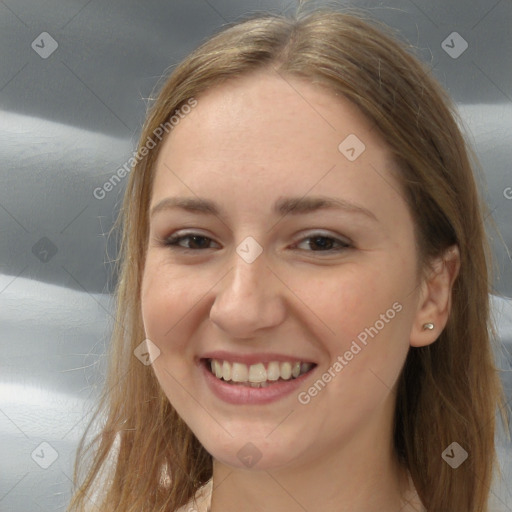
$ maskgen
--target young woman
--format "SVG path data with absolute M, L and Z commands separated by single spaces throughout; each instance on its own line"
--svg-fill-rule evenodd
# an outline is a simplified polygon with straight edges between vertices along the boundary
M 144 126 L 119 222 L 122 227 L 121 265 L 109 376 L 98 412 L 106 414 L 84 480 L 79 482 L 79 470 L 85 461 L 82 443 L 77 458 L 77 490 L 69 510 L 136 511 L 376 511 L 485 512 L 495 465 L 494 415 L 504 405 L 490 343 L 488 255 L 481 209 L 468 150 L 456 123 L 453 107 L 430 73 L 383 28 L 357 15 L 317 8 L 291 19 L 275 15 L 259 16 L 233 25 L 210 39 L 178 65 L 161 90 Z

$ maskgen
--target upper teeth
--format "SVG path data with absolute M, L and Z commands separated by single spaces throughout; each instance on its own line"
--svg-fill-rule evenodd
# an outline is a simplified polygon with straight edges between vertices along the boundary
M 275 361 L 269 362 L 267 369 L 263 363 L 259 363 L 251 365 L 236 362 L 232 363 L 226 361 L 211 359 L 211 371 L 218 377 L 227 381 L 242 382 L 249 382 L 258 383 L 268 381 L 275 381 L 281 378 L 285 380 L 296 377 L 307 372 L 313 367 L 313 363 L 289 362 L 279 362 Z

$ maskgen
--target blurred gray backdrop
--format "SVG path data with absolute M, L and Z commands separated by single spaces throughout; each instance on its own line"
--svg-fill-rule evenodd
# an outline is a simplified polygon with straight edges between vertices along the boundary
M 116 280 L 110 260 L 116 256 L 115 240 L 106 238 L 118 210 L 124 187 L 123 181 L 105 193 L 105 183 L 132 156 L 146 109 L 146 99 L 173 65 L 225 24 L 253 11 L 293 12 L 296 2 L 243 0 L 110 0 L 0 0 L 0 322 L 0 511 L 64 511 L 70 499 L 72 467 L 77 444 L 94 407 L 104 375 L 104 358 L 113 321 L 111 293 Z M 377 18 L 398 29 L 403 39 L 411 42 L 458 104 L 467 136 L 479 156 L 485 176 L 481 186 L 493 219 L 503 238 L 490 231 L 499 269 L 494 283 L 493 308 L 504 350 L 497 355 L 509 397 L 512 401 L 512 266 L 510 252 L 512 248 L 512 0 L 394 0 L 386 2 L 356 1 L 349 5 L 366 8 Z M 500 460 L 506 475 L 493 489 L 493 510 L 512 511 L 512 449 L 500 438 Z

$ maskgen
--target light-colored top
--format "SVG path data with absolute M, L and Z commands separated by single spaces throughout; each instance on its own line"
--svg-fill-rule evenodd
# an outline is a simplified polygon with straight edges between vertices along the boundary
M 213 478 L 212 478 L 197 490 L 195 496 L 186 504 L 178 509 L 176 512 L 210 512 L 212 494 L 213 484 Z
M 193 498 L 186 504 L 178 509 L 176 512 L 210 512 L 213 486 L 213 477 L 201 487 L 198 490 Z M 420 512 L 426 512 L 426 510 L 421 503 L 415 491 L 414 485 L 409 474 L 409 481 L 413 490 L 407 497 L 410 504 L 412 504 L 414 508 Z

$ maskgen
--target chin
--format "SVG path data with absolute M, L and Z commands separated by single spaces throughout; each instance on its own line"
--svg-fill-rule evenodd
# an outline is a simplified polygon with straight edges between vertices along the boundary
M 215 441 L 210 435 L 204 443 L 198 435 L 198 438 L 205 448 L 212 456 L 215 460 L 234 469 L 251 470 L 255 471 L 264 470 L 271 470 L 286 466 L 292 463 L 297 454 L 291 453 L 288 446 L 275 440 L 276 445 L 263 438 L 259 443 L 258 438 L 245 431 L 244 437 L 232 437 L 226 434 L 227 438 L 222 440 Z

